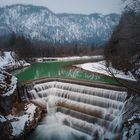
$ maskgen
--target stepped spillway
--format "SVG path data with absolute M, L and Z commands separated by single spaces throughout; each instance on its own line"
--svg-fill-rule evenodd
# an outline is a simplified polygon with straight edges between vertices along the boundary
M 95 140 L 97 136 L 97 134 L 99 139 L 109 138 L 113 139 L 114 135 L 118 133 L 121 122 L 118 121 L 121 116 L 122 110 L 124 106 L 125 101 L 127 94 L 125 91 L 120 91 L 100 88 L 94 87 L 90 87 L 76 84 L 66 83 L 56 81 L 52 81 L 52 82 L 41 83 L 39 84 L 35 84 L 32 90 L 28 91 L 28 92 L 30 99 L 28 100 L 32 100 L 37 103 L 41 105 L 46 106 L 47 110 L 47 114 L 46 121 L 47 122 L 52 119 L 49 118 L 54 117 L 57 122 L 89 135 Z

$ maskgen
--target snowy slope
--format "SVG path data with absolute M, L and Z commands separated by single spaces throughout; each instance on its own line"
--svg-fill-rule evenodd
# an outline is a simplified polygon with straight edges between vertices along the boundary
M 29 66 L 30 64 L 25 62 L 24 60 L 18 60 L 18 59 L 15 53 L 13 52 L 8 51 L 10 52 L 3 52 L 3 54 L 0 50 L 0 68 L 4 69 L 2 68 L 6 69 L 5 68 L 7 69 L 8 67 L 8 69 L 21 67 L 24 66 L 22 67 L 26 66 Z
M 1 51 L 0 53 L 1 53 L 0 56 L 0 66 L 1 68 L 5 66 L 10 64 L 11 62 L 11 64 L 16 62 L 15 61 L 13 57 L 15 56 L 11 56 L 14 54 L 11 52 L 3 52 L 3 55 Z
M 18 60 L 16 54 L 13 52 L 4 52 L 0 51 L 0 96 L 9 96 L 14 93 L 14 92 L 16 88 L 17 78 L 14 76 L 13 76 L 7 72 L 6 71 L 7 69 L 11 70 L 19 67 L 22 67 L 30 65 L 31 64 L 27 63 L 23 60 Z
M 47 8 L 28 5 L 12 5 L 14 6 L 9 6 L 2 8 L 0 8 L 0 34 L 1 36 L 8 35 L 12 32 L 14 32 L 18 34 L 24 34 L 25 36 L 35 40 L 44 40 L 48 42 L 55 43 L 85 43 L 87 44 L 100 43 L 107 40 L 110 37 L 113 30 L 116 25 L 118 24 L 120 15 L 114 14 L 105 15 L 99 14 L 83 15 L 73 14 L 56 14 L 51 11 Z

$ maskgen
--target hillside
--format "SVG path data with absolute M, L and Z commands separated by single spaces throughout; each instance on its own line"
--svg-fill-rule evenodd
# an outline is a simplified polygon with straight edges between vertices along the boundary
M 96 13 L 90 15 L 66 14 L 56 14 L 51 11 L 47 8 L 43 7 L 28 5 L 11 5 L 13 6 L 8 6 L 1 8 L 0 9 L 0 36 L 8 36 L 13 32 L 14 32 L 19 35 L 23 35 L 33 40 L 37 40 L 46 41 L 50 43 L 67 43 L 88 44 L 94 44 L 101 43 L 108 40 L 112 33 L 114 28 L 118 23 L 119 21 L 120 15 L 114 14 L 104 15 Z

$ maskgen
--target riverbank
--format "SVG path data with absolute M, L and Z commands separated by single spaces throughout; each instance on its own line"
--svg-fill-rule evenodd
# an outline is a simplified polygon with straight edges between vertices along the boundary
M 11 74 L 10 75 L 9 71 L 17 69 L 21 69 L 21 68 L 29 66 L 30 64 L 23 60 L 19 60 L 14 52 L 2 52 L 0 51 L 0 98 L 0 139 L 6 140 L 13 139 L 24 139 L 24 136 L 37 126 L 37 124 L 41 117 L 42 109 L 39 107 L 31 103 L 25 102 L 19 102 L 18 97 L 17 99 L 17 94 L 16 90 L 17 86 L 17 78 Z
M 106 61 L 98 61 L 100 62 L 95 62 L 89 63 L 89 62 L 87 63 L 76 65 L 75 66 L 85 70 L 88 71 L 96 73 L 103 74 L 109 76 L 113 76 L 112 73 L 113 73 L 116 78 L 127 80 L 132 81 L 136 81 L 136 80 L 132 75 L 130 72 L 126 74 L 123 72 L 119 70 L 113 68 L 112 66 L 106 67 L 105 62 Z
M 31 103 L 24 102 L 18 103 L 20 102 L 17 102 L 12 105 L 11 113 L 8 115 L 3 115 L 5 116 L 0 115 L 0 122 L 2 126 L 2 130 L 0 138 L 3 139 L 22 139 L 24 140 L 24 136 L 32 130 L 37 126 L 38 122 L 41 118 L 42 111 L 41 108 Z M 2 134 L 3 131 L 4 134 Z
M 29 59 L 29 61 L 34 62 L 41 62 L 56 61 L 73 61 L 86 60 L 92 59 L 96 60 L 94 59 L 98 60 L 102 60 L 103 58 L 103 56 L 101 55 L 96 55 L 94 56 L 74 56 L 60 57 L 38 57 Z
M 130 109 L 129 105 L 137 100 L 128 100 L 130 96 L 125 96 L 122 100 L 120 92 L 124 93 L 126 89 L 120 86 L 114 85 L 109 85 L 113 83 L 112 81 L 107 82 L 101 78 L 102 74 L 98 74 L 91 72 L 86 72 L 83 69 L 75 67 L 75 64 L 85 63 L 92 60 L 90 59 L 83 60 L 78 60 L 80 58 L 75 58 L 77 60 L 73 62 L 73 58 L 64 60 L 60 59 L 56 61 L 49 60 L 50 58 L 42 60 L 45 62 L 33 63 L 30 67 L 17 71 L 23 73 L 22 77 L 26 79 L 26 76 L 32 78 L 28 80 L 18 81 L 18 86 L 16 94 L 18 96 L 17 100 L 22 102 L 21 103 L 17 102 L 17 104 L 12 106 L 10 114 L 5 115 L 9 120 L 2 123 L 10 122 L 6 127 L 9 133 L 4 135 L 9 135 L 11 139 L 20 138 L 24 139 L 25 135 L 36 127 L 41 116 L 43 108 L 50 115 L 55 110 L 62 113 L 67 113 L 65 115 L 58 113 L 54 117 L 56 121 L 60 120 L 60 122 L 64 120 L 64 125 L 71 126 L 68 118 L 70 118 L 75 127 L 81 131 L 84 129 L 88 132 L 88 128 L 82 126 L 85 124 L 88 124 L 89 119 L 86 119 L 86 121 L 81 123 L 81 119 L 88 117 L 90 118 L 94 116 L 101 119 L 109 120 L 116 115 L 120 115 L 117 113 L 111 117 L 112 113 L 110 111 L 115 113 L 116 109 L 116 106 L 122 105 L 121 101 L 128 101 L 128 106 L 126 105 L 124 109 L 129 109 L 129 113 L 131 110 L 131 114 L 124 115 L 124 125 L 127 120 L 129 124 L 129 119 L 133 117 L 133 110 Z M 31 100 L 31 98 L 37 91 L 38 95 L 34 97 L 39 97 L 39 100 Z M 68 116 L 70 111 L 75 117 L 79 114 L 79 120 Z M 111 106 L 108 113 L 107 113 L 105 118 L 103 118 L 102 114 L 106 113 L 107 107 L 108 105 Z M 123 135 L 128 134 L 130 130 L 126 131 L 127 127 L 124 126 Z M 51 112 L 48 105 L 49 103 L 55 107 Z M 138 107 L 134 104 L 131 106 L 135 107 L 135 112 L 139 111 Z M 34 88 L 34 92 L 31 94 L 28 93 Z M 85 106 L 88 106 L 90 108 L 88 110 L 84 109 Z M 47 93 L 50 96 L 54 96 L 56 93 L 56 97 L 48 97 Z M 101 60 L 97 56 L 94 60 Z M 17 106 L 23 106 L 19 110 Z M 91 131 L 93 131 L 93 127 L 89 127 Z M 107 80 L 112 77 L 106 76 Z M 32 71 L 34 75 L 29 76 Z M 95 96 L 94 98 L 89 94 L 93 94 Z M 3 119 L 4 115 L 1 115 L 0 118 Z M 45 98 L 40 100 L 40 97 L 45 97 Z M 99 106 L 97 111 L 95 106 Z M 38 131 L 38 127 L 33 133 Z M 50 87 L 44 91 L 46 87 Z M 22 123 L 22 127 L 18 124 Z M 82 125 L 79 126 L 79 121 Z M 95 126 L 92 124 L 88 126 Z M 50 128 L 48 124 L 47 129 Z M 83 73 L 85 77 L 83 79 Z M 40 93 L 40 89 L 43 90 Z M 92 106 L 88 104 L 94 104 Z M 42 128 L 46 129 L 46 127 L 42 127 Z M 31 108 L 32 112 L 29 111 Z M 83 118 L 80 113 L 82 113 Z M 103 128 L 100 127 L 102 131 Z M 131 121 L 132 123 L 135 121 Z M 97 98 L 97 100 L 94 99 Z M 29 101 L 29 103 L 26 102 Z M 118 104 L 115 103 L 118 102 Z M 90 109 L 93 108 L 93 110 Z M 133 127 L 133 125 L 130 126 Z

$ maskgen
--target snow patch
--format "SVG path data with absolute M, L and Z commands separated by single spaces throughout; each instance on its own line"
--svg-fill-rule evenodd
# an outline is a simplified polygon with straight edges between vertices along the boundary
M 27 105 L 24 112 L 22 113 L 25 115 L 19 116 L 14 116 L 10 114 L 7 116 L 6 115 L 4 119 L 4 117 L 0 115 L 0 122 L 4 122 L 8 120 L 10 121 L 13 129 L 12 130 L 12 136 L 18 136 L 24 133 L 24 131 L 25 125 L 29 125 L 30 122 L 33 121 L 35 112 L 36 112 L 36 106 L 33 104 L 31 103 Z
M 93 59 L 103 59 L 103 56 L 102 55 L 99 55 L 95 56 L 79 56 L 65 57 L 49 57 L 37 58 L 36 60 L 37 62 L 50 61 L 71 61 L 80 60 Z
M 1 56 L 0 54 L 0 68 L 5 69 L 9 69 L 21 67 L 29 66 L 31 64 L 27 63 L 25 62 L 27 61 L 22 60 L 18 60 L 18 59 L 15 53 L 10 51 L 8 52 L 0 52 Z
M 105 64 L 105 61 L 98 61 L 100 62 L 88 63 L 87 63 L 76 65 L 75 66 L 83 69 L 88 71 L 95 72 L 101 74 L 107 75 L 108 76 L 112 76 L 110 72 L 109 74 L 109 71 Z M 117 70 L 110 66 L 109 69 L 110 69 L 113 74 L 114 72 L 115 77 L 127 80 L 136 81 L 136 80 L 130 72 L 129 71 L 128 75 L 125 75 L 125 73 L 121 71 Z

